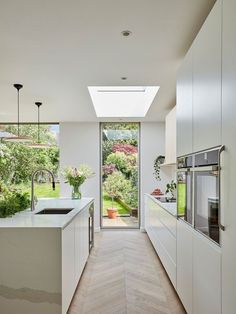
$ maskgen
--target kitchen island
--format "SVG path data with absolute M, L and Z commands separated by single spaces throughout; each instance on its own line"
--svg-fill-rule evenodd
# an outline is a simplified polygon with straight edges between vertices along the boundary
M 93 198 L 83 198 L 80 200 L 62 199 L 45 199 L 39 201 L 34 212 L 28 210 L 18 213 L 12 217 L 0 219 L 0 314 L 11 314 L 15 313 L 20 314 L 32 313 L 37 314 L 65 314 L 68 309 L 74 293 L 89 255 L 90 242 L 93 237 L 91 234 L 91 219 L 93 211 Z M 40 212 L 45 209 L 50 210 L 56 210 L 52 215 L 50 212 L 41 214 Z M 65 211 L 70 211 L 66 214 L 59 214 L 60 210 Z

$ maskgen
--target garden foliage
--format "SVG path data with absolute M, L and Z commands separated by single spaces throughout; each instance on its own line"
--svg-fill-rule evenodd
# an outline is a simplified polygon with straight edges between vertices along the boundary
M 109 196 L 113 199 L 118 198 L 125 202 L 129 207 L 138 208 L 138 131 L 138 125 L 136 124 L 123 123 L 109 124 L 109 123 L 104 126 L 105 130 L 113 131 L 113 138 L 109 139 L 109 132 L 103 132 L 102 154 L 103 166 L 103 179 L 104 189 Z M 130 132 L 128 137 L 126 131 Z

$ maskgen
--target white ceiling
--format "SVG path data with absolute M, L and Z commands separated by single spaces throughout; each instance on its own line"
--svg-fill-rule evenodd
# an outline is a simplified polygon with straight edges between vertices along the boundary
M 216 0 L 58 0 L 1 0 L 0 5 L 0 36 L 1 40 L 0 59 L 0 122 L 16 122 L 16 92 L 12 84 L 21 82 L 24 86 L 21 93 L 21 121 L 35 121 L 37 117 L 34 101 L 43 101 L 41 113 L 42 121 L 48 122 L 69 121 L 98 121 L 86 86 L 116 86 L 120 85 L 135 86 L 161 86 L 145 118 L 138 120 L 153 121 L 162 121 L 169 109 L 175 105 L 175 91 L 177 70 L 184 56 Z M 121 36 L 121 30 L 132 30 L 132 34 L 129 38 Z M 120 79 L 124 76 L 128 77 L 125 82 Z

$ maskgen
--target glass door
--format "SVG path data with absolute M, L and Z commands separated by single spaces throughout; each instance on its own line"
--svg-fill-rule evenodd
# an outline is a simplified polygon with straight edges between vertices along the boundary
M 178 217 L 184 220 L 190 224 L 192 225 L 193 224 L 192 205 L 192 184 L 193 172 L 189 170 L 187 170 L 182 169 L 177 172 L 177 203 Z
M 101 226 L 104 228 L 139 228 L 139 123 L 101 123 Z
M 195 229 L 206 235 L 214 241 L 219 243 L 219 236 L 220 232 L 219 223 L 219 171 L 214 169 L 214 167 L 210 166 L 212 167 L 195 168 L 194 179 L 194 194 L 195 198 L 194 203 L 194 219 Z

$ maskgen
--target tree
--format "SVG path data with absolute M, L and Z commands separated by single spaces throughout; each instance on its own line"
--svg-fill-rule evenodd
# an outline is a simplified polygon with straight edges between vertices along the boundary
M 113 209 L 113 204 L 114 198 L 122 198 L 124 190 L 125 191 L 130 191 L 131 189 L 132 188 L 130 183 L 129 180 L 125 179 L 124 175 L 120 172 L 119 171 L 115 171 L 107 177 L 106 181 L 104 183 L 104 188 L 107 193 L 112 200 L 112 207 Z
M 59 149 L 56 144 L 57 144 L 56 139 L 50 130 L 50 125 L 41 125 L 42 130 L 41 135 L 42 142 L 51 143 L 53 146 L 47 149 L 36 149 L 28 147 L 26 144 L 21 144 L 13 142 L 3 142 L 0 146 L 0 179 L 9 184 L 13 184 L 26 183 L 31 179 L 31 175 L 34 170 L 41 168 L 47 168 L 53 171 L 56 176 L 59 168 Z M 37 125 L 20 125 L 20 133 L 29 136 L 37 142 Z M 17 134 L 17 129 L 15 125 L 8 125 L 5 130 L 11 133 Z M 45 176 L 47 175 L 45 174 L 42 175 Z M 42 179 L 46 179 L 45 177 Z

